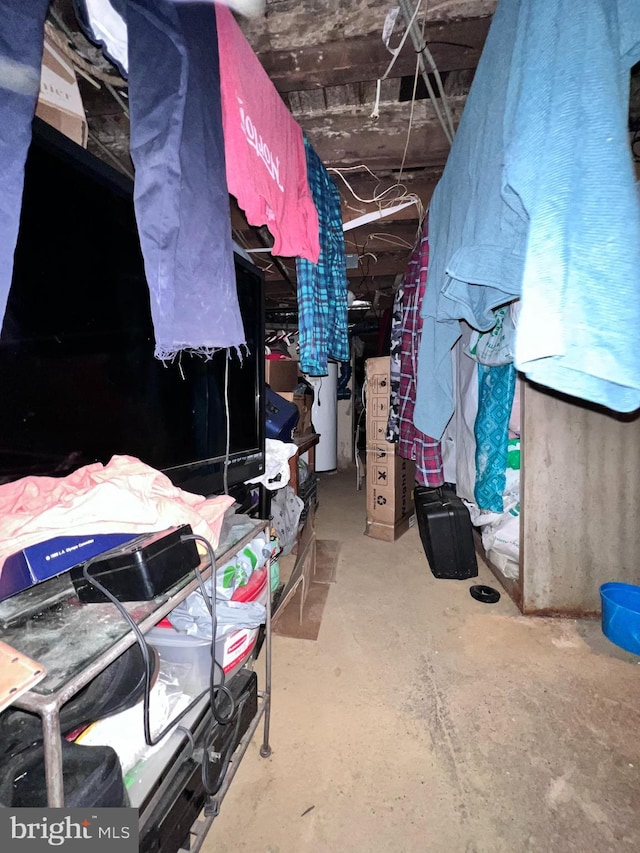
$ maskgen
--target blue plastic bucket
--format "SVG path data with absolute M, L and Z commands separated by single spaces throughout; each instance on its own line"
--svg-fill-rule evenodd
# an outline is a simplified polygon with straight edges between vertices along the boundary
M 621 583 L 605 583 L 600 588 L 602 611 L 602 630 L 606 637 L 612 642 L 633 654 L 640 655 L 640 586 Z

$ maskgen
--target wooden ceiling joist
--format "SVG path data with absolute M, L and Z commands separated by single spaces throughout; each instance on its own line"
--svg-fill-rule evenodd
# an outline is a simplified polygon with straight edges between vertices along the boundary
M 379 33 L 276 50 L 268 50 L 260 54 L 261 62 L 278 90 L 283 93 L 377 80 L 383 76 L 390 62 L 391 56 Z M 476 68 L 489 26 L 490 18 L 474 18 L 468 20 L 431 24 L 426 29 L 426 41 L 440 72 Z M 416 61 L 415 52 L 408 39 L 393 67 L 393 77 L 399 77 L 414 74 Z

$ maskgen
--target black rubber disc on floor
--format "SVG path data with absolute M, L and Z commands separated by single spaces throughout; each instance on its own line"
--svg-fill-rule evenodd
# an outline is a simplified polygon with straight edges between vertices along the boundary
M 500 599 L 500 593 L 493 588 L 485 585 L 475 585 L 470 587 L 470 593 L 473 598 L 480 602 L 490 604 L 497 603 Z

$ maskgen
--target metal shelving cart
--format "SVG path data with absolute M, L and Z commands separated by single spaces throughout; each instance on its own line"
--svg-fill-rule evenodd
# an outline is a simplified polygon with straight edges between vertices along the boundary
M 86 604 L 80 603 L 69 580 L 56 579 L 62 586 L 58 603 L 41 613 L 33 613 L 27 620 L 1 630 L 0 638 L 19 651 L 38 661 L 48 672 L 44 679 L 14 702 L 15 706 L 38 714 L 42 720 L 48 805 L 54 807 L 64 807 L 64 792 L 59 715 L 61 707 L 136 641 L 134 633 L 112 603 Z M 187 754 L 211 718 L 208 698 L 204 697 L 170 736 L 159 752 L 154 755 L 143 784 L 132 798 L 132 805 L 138 807 L 141 833 L 165 793 L 180 785 L 180 772 Z M 257 711 L 234 753 L 221 786 L 204 820 L 197 821 L 186 833 L 191 835 L 190 850 L 199 849 L 250 741 L 262 720 L 264 724 L 260 753 L 264 758 L 270 756 L 269 735 L 271 685 L 271 596 L 268 594 L 264 637 L 265 659 L 264 689 L 259 691 Z M 151 601 L 130 603 L 125 606 L 144 634 L 155 625 L 199 586 L 191 571 L 182 582 L 168 593 Z M 264 529 L 269 541 L 269 522 L 242 515 L 226 514 L 215 556 L 218 565 L 224 564 Z M 202 578 L 206 580 L 211 574 L 211 567 L 207 559 L 201 563 Z M 159 776 L 163 777 L 160 785 L 153 781 Z M 191 737 L 184 731 L 190 727 Z

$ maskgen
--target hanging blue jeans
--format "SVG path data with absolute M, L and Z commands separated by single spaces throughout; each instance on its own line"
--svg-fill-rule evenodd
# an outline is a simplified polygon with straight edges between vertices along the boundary
M 17 240 L 24 180 L 24 166 L 31 139 L 31 126 L 39 89 L 44 33 L 44 22 L 50 0 L 1 0 L 0 5 L 0 326 L 3 320 L 12 278 L 13 258 Z
M 245 340 L 236 292 L 222 128 L 215 10 L 212 4 L 174 4 L 168 0 L 113 0 L 113 5 L 126 20 L 128 31 L 129 98 L 131 119 L 131 155 L 136 167 L 135 192 L 136 214 L 150 295 L 157 356 L 168 359 L 184 348 L 207 354 L 218 348 L 241 345 Z M 31 125 L 39 88 L 44 26 L 49 0 L 0 0 L 0 319 L 4 319 L 19 225 L 25 162 L 31 136 Z M 86 10 L 78 0 L 79 20 L 91 36 Z
M 236 292 L 229 202 L 225 171 L 215 10 L 213 4 L 172 3 L 167 0 L 126 0 L 129 67 L 128 71 L 131 126 L 131 155 L 136 168 L 135 183 L 136 215 L 150 293 L 158 358 L 170 358 L 183 348 L 208 353 L 217 348 L 235 346 L 245 341 Z

